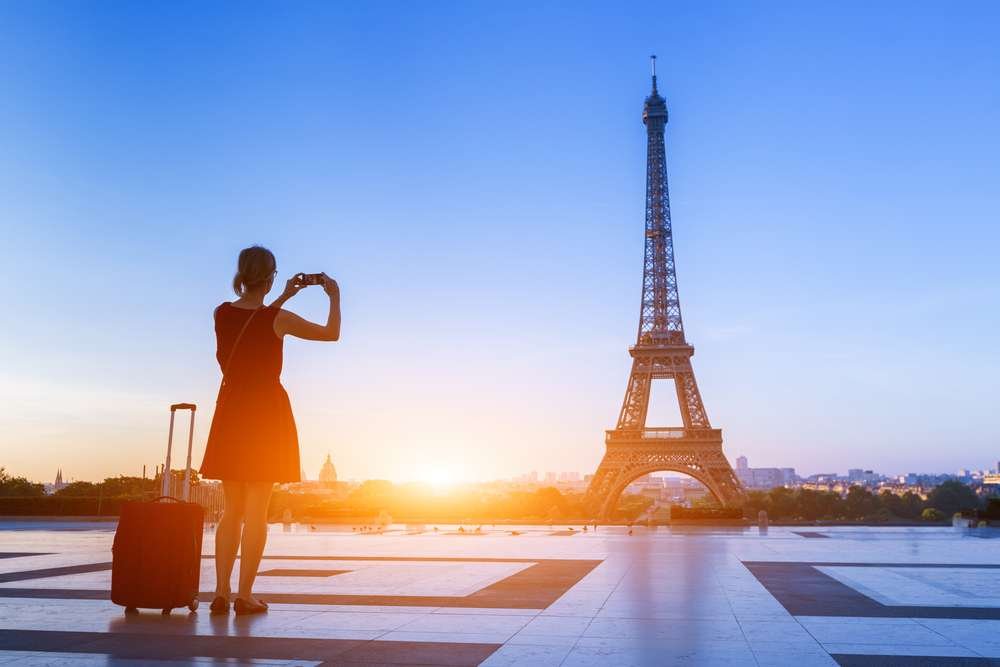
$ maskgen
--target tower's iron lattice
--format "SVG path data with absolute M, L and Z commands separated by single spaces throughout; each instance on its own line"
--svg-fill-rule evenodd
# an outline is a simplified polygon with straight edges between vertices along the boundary
M 695 348 L 686 342 L 680 307 L 675 265 L 666 166 L 664 134 L 668 116 L 665 100 L 659 96 L 653 55 L 652 91 L 645 101 L 642 118 L 647 130 L 647 162 L 644 265 L 641 308 L 636 344 L 629 349 L 633 363 L 623 403 L 616 427 L 606 432 L 606 452 L 587 490 L 587 502 L 592 512 L 603 518 L 608 518 L 624 488 L 638 477 L 656 471 L 673 471 L 687 474 L 703 483 L 725 507 L 742 503 L 743 489 L 723 453 L 721 429 L 712 429 L 701 398 L 691 363 Z M 656 379 L 674 379 L 683 427 L 646 427 L 651 385 Z

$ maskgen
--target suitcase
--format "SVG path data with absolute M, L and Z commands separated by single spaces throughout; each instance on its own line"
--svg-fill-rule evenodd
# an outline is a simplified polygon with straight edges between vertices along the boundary
M 187 607 L 193 612 L 197 609 L 200 577 L 204 511 L 199 504 L 188 502 L 195 409 L 195 404 L 181 403 L 171 406 L 167 453 L 162 480 L 161 496 L 152 501 L 132 502 L 123 505 L 112 547 L 113 554 L 111 598 L 114 603 L 125 607 L 125 613 L 137 613 L 139 608 L 161 609 L 166 616 L 175 608 Z M 179 410 L 191 410 L 186 469 L 181 500 L 170 496 L 170 465 L 175 414 Z

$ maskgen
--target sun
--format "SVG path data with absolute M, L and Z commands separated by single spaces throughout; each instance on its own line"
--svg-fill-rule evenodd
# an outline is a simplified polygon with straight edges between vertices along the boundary
M 445 466 L 435 465 L 426 467 L 420 474 L 419 479 L 430 486 L 437 491 L 444 490 L 454 485 L 457 481 L 457 476 L 454 470 Z

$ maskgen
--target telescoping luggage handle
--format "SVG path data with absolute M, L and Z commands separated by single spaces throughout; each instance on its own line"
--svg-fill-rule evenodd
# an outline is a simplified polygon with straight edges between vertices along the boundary
M 178 403 L 170 406 L 170 416 L 167 451 L 161 487 L 161 497 L 170 497 L 170 472 L 175 413 L 179 410 L 190 410 L 190 421 L 186 465 L 183 483 L 182 500 L 187 502 L 189 497 L 193 435 L 196 407 L 194 403 Z

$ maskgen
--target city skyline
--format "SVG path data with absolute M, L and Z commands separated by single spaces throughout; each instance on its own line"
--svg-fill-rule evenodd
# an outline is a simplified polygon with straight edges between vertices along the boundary
M 297 271 L 327 270 L 341 282 L 344 298 L 343 339 L 334 351 L 287 343 L 285 375 L 307 462 L 334 452 L 339 474 L 352 478 L 464 480 L 515 475 L 535 456 L 541 469 L 595 470 L 629 370 L 621 348 L 633 341 L 641 275 L 645 135 L 639 114 L 648 86 L 647 56 L 658 53 L 660 88 L 672 112 L 666 139 L 681 298 L 710 419 L 725 430 L 724 454 L 803 469 L 832 470 L 865 458 L 864 468 L 905 471 L 989 467 L 1000 444 L 994 417 L 1000 362 L 992 334 L 1000 325 L 1000 289 L 995 261 L 999 140 L 992 117 L 1000 96 L 989 4 L 959 16 L 942 8 L 849 10 L 788 5 L 749 9 L 651 8 L 631 15 L 584 7 L 568 22 L 558 8 L 403 8 L 392 14 L 318 6 L 275 15 L 261 8 L 235 16 L 203 7 L 196 32 L 186 11 L 168 7 L 88 11 L 24 3 L 0 9 L 9 34 L 0 55 L 20 70 L 1 81 L 0 138 L 6 149 L 0 160 L 0 225 L 9 244 L 3 299 L 18 323 L 0 332 L 3 466 L 11 473 L 49 481 L 57 468 L 77 479 L 100 479 L 160 462 L 168 404 L 185 399 L 199 404 L 194 457 L 200 461 L 218 381 L 210 312 L 227 294 L 238 248 L 258 241 L 276 250 L 280 280 Z M 305 316 L 320 317 L 321 296 L 307 289 L 287 306 Z M 927 373 L 927 360 L 948 371 L 947 382 Z
M 967 474 L 1000 474 L 1000 460 L 995 460 L 992 466 L 961 468 L 946 470 L 876 470 L 864 467 L 854 468 L 841 466 L 832 470 L 802 470 L 791 466 L 765 465 L 748 467 L 793 471 L 798 478 L 807 479 L 811 477 L 832 475 L 848 479 L 853 472 L 865 472 L 884 477 L 902 477 L 907 475 L 930 476 L 960 476 L 963 472 Z M 476 484 L 511 481 L 532 481 L 543 483 L 550 481 L 565 482 L 586 482 L 592 475 L 592 471 L 535 468 L 514 473 L 508 476 L 477 479 L 438 480 L 447 485 L 470 483 Z M 77 481 L 98 482 L 104 479 L 125 476 L 141 477 L 143 473 L 152 479 L 158 472 L 157 463 L 135 473 L 121 472 L 93 478 L 79 478 L 69 473 L 63 482 L 63 468 L 57 468 L 54 476 L 56 485 Z M 322 463 L 311 467 L 303 465 L 301 479 L 311 481 L 322 480 L 324 471 L 331 460 L 331 454 L 325 454 Z M 334 478 L 355 483 L 377 478 L 365 478 L 349 475 L 341 475 L 336 472 L 336 464 L 331 462 Z M 748 458 L 741 454 L 733 457 L 734 470 L 740 471 L 741 460 L 749 464 Z M 396 483 L 423 482 L 433 481 L 422 477 L 409 479 L 387 479 Z M 681 473 L 670 471 L 656 471 L 652 476 L 665 476 L 690 477 Z M 29 480 L 35 482 L 48 483 L 49 477 Z M 6 470 L 8 474 L 19 475 L 18 471 Z

